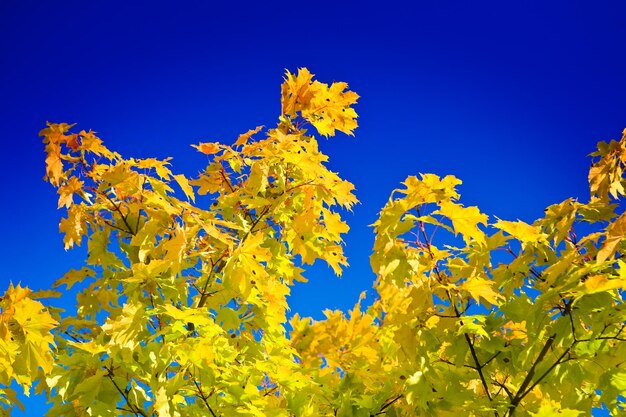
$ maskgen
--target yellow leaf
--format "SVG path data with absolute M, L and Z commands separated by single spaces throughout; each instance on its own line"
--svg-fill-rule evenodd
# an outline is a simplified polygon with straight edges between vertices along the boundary
M 31 298 L 35 299 L 39 299 L 58 298 L 64 295 L 60 292 L 52 290 L 39 290 L 37 291 L 36 291 L 31 294 Z
M 322 209 L 323 216 L 326 229 L 329 234 L 333 240 L 337 241 L 337 242 L 341 240 L 340 235 L 348 232 L 350 228 L 341 218 L 339 214 L 326 209 Z
M 19 327 L 16 329 L 23 338 L 23 342 L 20 347 L 20 354 L 15 364 L 15 368 L 22 368 L 28 371 L 30 375 L 35 376 L 36 370 L 40 367 L 47 373 L 51 371 L 54 363 L 51 353 L 50 346 L 54 344 L 54 340 L 50 331 L 58 324 L 46 310 L 42 304 L 29 298 L 24 298 L 13 305 L 14 311 L 13 318 Z
M 503 326 L 503 330 L 505 331 L 505 337 L 510 340 L 513 339 L 518 339 L 523 341 L 527 341 L 528 337 L 527 336 L 526 322 L 524 319 L 521 323 L 517 323 L 510 321 Z
M 314 92 L 310 102 L 310 106 L 302 110 L 302 115 L 314 125 L 320 134 L 327 136 L 334 136 L 336 129 L 349 135 L 353 134 L 352 132 L 358 125 L 356 120 L 357 114 L 351 106 L 357 102 L 359 95 L 351 91 L 346 91 L 348 84 L 341 82 L 335 82 L 329 88 L 326 84 L 315 81 L 312 86 Z
M 127 302 L 124 306 L 121 314 L 113 319 L 108 317 L 105 322 L 101 327 L 102 331 L 106 334 L 110 336 L 109 345 L 115 346 L 121 348 L 125 348 L 134 349 L 143 339 L 138 337 L 140 333 L 144 331 L 147 318 L 144 316 L 143 307 L 137 304 Z
M 426 320 L 425 325 L 425 326 L 427 329 L 431 329 L 436 328 L 440 320 L 440 317 L 438 316 L 431 316 L 430 318 Z
M 90 353 L 93 355 L 97 355 L 101 353 L 106 352 L 106 347 L 99 344 L 93 341 L 85 342 L 75 342 L 68 339 L 67 344 L 69 345 Z
M 195 197 L 193 189 L 184 175 L 180 174 L 176 175 L 174 175 L 174 178 L 181 188 L 185 194 L 191 201 L 195 202 Z
M 285 81 L 283 83 L 281 88 L 282 92 L 281 97 L 282 114 L 293 116 L 311 101 L 312 95 L 311 87 L 313 75 L 305 68 L 300 68 L 297 75 L 296 75 L 286 71 Z
M 476 277 L 472 277 L 460 285 L 460 289 L 467 291 L 480 305 L 480 298 L 482 298 L 488 302 L 488 303 L 496 305 L 499 299 L 504 299 L 501 295 L 493 290 L 493 282 L 482 278 Z
M 346 91 L 348 84 L 341 82 L 335 82 L 330 87 L 326 84 L 313 80 L 313 75 L 305 68 L 301 68 L 296 76 L 287 71 L 285 81 L 282 86 L 282 95 L 281 99 L 283 115 L 294 116 L 298 112 L 314 126 L 322 136 L 334 136 L 336 129 L 352 136 L 352 132 L 357 126 L 357 114 L 351 106 L 358 100 L 359 95 L 351 91 Z
M 18 283 L 17 287 L 10 283 L 9 287 L 3 296 L 0 300 L 7 304 L 3 306 L 3 309 L 10 309 L 12 305 L 16 304 L 17 302 L 30 296 L 33 292 L 27 287 L 20 287 L 22 286 Z
M 84 183 L 75 177 L 71 177 L 65 185 L 61 186 L 58 190 L 58 194 L 60 195 L 58 203 L 58 208 L 64 207 L 69 208 L 73 203 L 73 195 L 81 191 Z
M 341 246 L 337 245 L 332 245 L 327 247 L 322 256 L 322 257 L 328 264 L 333 270 L 337 276 L 341 276 L 342 272 L 342 266 L 348 266 L 347 259 L 343 254 L 343 250 Z
M 214 320 L 208 313 L 205 309 L 183 309 L 177 308 L 171 305 L 165 305 L 163 308 L 166 314 L 176 320 L 186 323 L 191 322 L 198 326 L 205 326 L 209 325 L 214 324 Z
M 399 192 L 407 195 L 407 199 L 410 207 L 425 203 L 446 202 L 452 199 L 458 199 L 459 195 L 456 190 L 455 187 L 463 182 L 450 174 L 442 179 L 438 175 L 428 174 L 422 174 L 420 179 L 414 176 L 409 176 L 402 184 L 406 186 L 406 190 L 398 190 Z
M 83 211 L 81 206 L 73 205 L 68 211 L 68 217 L 61 220 L 59 227 L 60 232 L 65 233 L 64 240 L 64 246 L 66 250 L 73 247 L 75 244 L 80 245 L 83 235 L 85 235 L 87 231 L 86 222 Z
M 73 126 L 65 123 L 57 124 L 51 123 L 47 123 L 47 128 L 42 129 L 38 135 L 44 137 L 43 141 L 46 145 L 45 150 L 47 155 L 45 160 L 46 166 L 46 178 L 53 186 L 58 186 L 63 176 L 63 163 L 61 159 L 61 145 L 67 142 L 67 136 L 64 134 Z
M 158 417 L 171 417 L 170 410 L 166 390 L 163 386 L 158 389 L 154 405 L 154 409 Z
M 448 201 L 441 202 L 440 208 L 437 213 L 444 215 L 451 220 L 455 233 L 460 233 L 468 245 L 472 239 L 480 244 L 485 244 L 485 235 L 483 231 L 478 228 L 478 224 L 482 224 L 486 225 L 488 219 L 487 215 L 480 212 L 478 208 L 474 206 L 470 207 L 464 207 L 458 204 Z
M 596 258 L 597 262 L 600 263 L 610 258 L 615 252 L 619 244 L 626 235 L 626 213 L 622 213 L 620 217 L 607 227 L 606 232 L 606 239 L 602 247 L 598 252 Z
M 594 275 L 587 278 L 583 284 L 584 288 L 583 293 L 588 294 L 596 293 L 626 287 L 626 280 L 622 279 L 613 279 L 609 280 L 606 275 Z
M 540 408 L 537 413 L 530 413 L 531 416 L 538 417 L 552 417 L 556 416 L 563 417 L 576 417 L 585 413 L 578 410 L 566 408 L 561 408 L 560 404 L 554 401 L 546 399 L 547 400 L 543 400 Z
M 247 144 L 248 140 L 255 134 L 259 132 L 263 127 L 264 126 L 258 126 L 254 129 L 252 129 L 245 133 L 240 135 L 234 144 L 234 146 L 238 146 Z
M 66 290 L 68 290 L 75 284 L 82 281 L 86 278 L 94 275 L 93 271 L 88 268 L 84 267 L 78 271 L 73 269 L 64 274 L 60 279 L 53 283 L 53 287 L 57 287 L 64 284 L 66 285 Z
M 271 256 L 269 250 L 261 246 L 265 240 L 265 236 L 263 232 L 258 232 L 248 236 L 248 238 L 236 249 L 224 268 L 224 287 L 240 292 L 238 293 L 245 299 L 250 296 L 252 288 L 256 282 L 256 280 L 267 279 L 267 273 L 264 266 L 261 262 L 266 262 L 270 260 Z
M 169 180 L 171 175 L 171 171 L 165 166 L 170 164 L 168 162 L 172 158 L 168 158 L 164 160 L 159 160 L 155 158 L 148 158 L 137 161 L 136 166 L 139 168 L 151 169 L 153 168 L 157 174 L 161 179 Z M 123 177 L 126 179 L 126 176 Z
M 546 239 L 540 228 L 526 223 L 520 220 L 516 222 L 499 220 L 492 226 L 504 231 L 523 243 L 535 243 Z

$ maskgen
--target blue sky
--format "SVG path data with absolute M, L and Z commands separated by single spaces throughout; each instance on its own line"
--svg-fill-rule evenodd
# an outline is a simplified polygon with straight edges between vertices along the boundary
M 463 180 L 462 201 L 503 219 L 533 221 L 549 205 L 571 196 L 587 199 L 586 173 L 596 141 L 617 138 L 626 124 L 626 2 L 527 1 L 299 2 L 150 2 L 48 2 L 5 0 L 0 3 L 0 115 L 3 127 L 0 167 L 4 195 L 0 209 L 4 236 L 0 244 L 0 287 L 5 288 L 11 279 L 37 289 L 47 287 L 68 269 L 80 266 L 85 254 L 80 250 L 65 252 L 57 227 L 62 213 L 56 210 L 56 192 L 44 182 L 43 148 L 37 134 L 47 121 L 78 123 L 79 128 L 96 130 L 109 147 L 129 157 L 174 157 L 173 170 L 194 175 L 207 159 L 188 146 L 199 141 L 234 141 L 238 134 L 258 125 L 273 126 L 280 110 L 279 88 L 285 69 L 309 68 L 322 82 L 345 81 L 362 96 L 357 107 L 360 125 L 355 138 L 342 136 L 320 141 L 333 169 L 355 184 L 361 204 L 345 217 L 353 229 L 346 238 L 346 250 L 351 266 L 340 280 L 323 264 L 308 271 L 309 283 L 295 287 L 290 300 L 293 312 L 320 318 L 323 308 L 349 308 L 373 282 L 368 259 L 374 239 L 370 225 L 394 189 L 409 175 L 425 172 L 456 175 Z

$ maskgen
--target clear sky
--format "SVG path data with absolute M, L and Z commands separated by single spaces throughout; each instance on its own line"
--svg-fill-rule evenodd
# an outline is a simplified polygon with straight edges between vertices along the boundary
M 456 175 L 464 181 L 461 201 L 503 219 L 531 221 L 540 216 L 546 206 L 571 196 L 586 200 L 588 156 L 597 141 L 618 138 L 626 124 L 626 2 L 530 1 L 422 1 L 346 2 L 338 1 L 172 2 L 62 1 L 1 0 L 0 5 L 0 119 L 2 123 L 0 162 L 3 196 L 0 211 L 3 238 L 0 242 L 0 288 L 19 281 L 35 289 L 47 287 L 69 269 L 80 266 L 85 256 L 84 250 L 64 251 L 58 225 L 62 212 L 56 210 L 56 192 L 42 180 L 44 173 L 43 147 L 37 134 L 47 121 L 77 123 L 79 128 L 96 130 L 107 146 L 128 157 L 174 157 L 173 170 L 194 175 L 207 159 L 188 145 L 202 141 L 234 141 L 238 134 L 258 125 L 273 126 L 280 111 L 279 87 L 285 70 L 306 66 L 323 82 L 346 81 L 361 97 L 357 106 L 360 126 L 355 138 L 342 136 L 320 141 L 333 169 L 355 184 L 361 204 L 345 216 L 352 228 L 346 239 L 346 250 L 351 266 L 340 280 L 323 264 L 308 271 L 309 283 L 295 287 L 290 300 L 293 312 L 320 318 L 323 308 L 347 308 L 374 282 L 368 259 L 373 242 L 371 225 L 392 191 L 408 176 L 424 172 Z M 44 413 L 36 401 L 29 416 Z

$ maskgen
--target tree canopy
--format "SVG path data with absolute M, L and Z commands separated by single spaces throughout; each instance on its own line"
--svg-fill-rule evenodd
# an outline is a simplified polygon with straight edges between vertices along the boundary
M 590 198 L 585 203 L 572 198 L 546 208 L 544 216 L 531 223 L 502 220 L 461 204 L 457 177 L 428 174 L 408 177 L 390 198 L 373 225 L 375 240 L 371 261 L 376 299 L 366 306 L 362 296 L 350 312 L 326 310 L 324 321 L 288 314 L 287 297 L 294 282 L 303 280 L 304 267 L 322 259 L 339 275 L 347 265 L 341 238 L 350 229 L 339 213 L 357 204 L 353 185 L 328 168 L 311 129 L 328 138 L 338 131 L 351 135 L 357 126 L 354 105 L 359 97 L 344 83 L 321 84 L 306 68 L 287 74 L 281 90 L 282 111 L 276 128 L 257 127 L 239 136 L 232 146 L 215 142 L 192 145 L 207 157 L 207 165 L 194 179 L 173 172 L 170 160 L 126 158 L 107 148 L 93 130 L 74 133 L 74 125 L 49 123 L 41 132 L 46 150 L 46 179 L 59 191 L 58 207 L 68 212 L 59 224 L 66 250 L 85 243 L 89 253 L 82 269 L 68 271 L 51 289 L 37 292 L 12 284 L 0 300 L 0 398 L 5 416 L 19 404 L 14 387 L 45 394 L 52 401 L 48 416 L 397 416 L 432 415 L 513 416 L 587 415 L 595 408 L 606 407 L 614 416 L 624 412 L 626 385 L 626 310 L 623 299 L 626 282 L 626 216 L 620 204 L 625 192 L 626 129 L 620 141 L 599 142 L 589 174 Z M 66 312 L 37 300 L 55 298 L 76 285 L 76 311 Z

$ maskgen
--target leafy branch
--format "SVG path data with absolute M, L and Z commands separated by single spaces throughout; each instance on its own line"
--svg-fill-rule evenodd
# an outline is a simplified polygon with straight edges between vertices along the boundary
M 555 340 L 556 334 L 552 334 L 546 341 L 540 352 L 526 375 L 526 376 L 522 383 L 513 397 L 509 406 L 509 416 L 512 416 L 515 410 L 523 398 L 531 391 L 526 389 L 530 385 L 535 374 L 536 368 L 543 360 L 547 354 Z M 546 372 L 536 383 L 531 386 L 533 387 L 537 385 L 547 374 Z M 558 360 L 554 366 L 550 367 L 549 371 L 558 364 Z
M 196 379 L 194 375 L 190 374 L 189 374 L 195 386 L 199 397 L 207 408 L 211 414 L 212 417 L 217 417 L 216 413 L 215 413 L 211 407 L 208 402 L 208 400 L 211 395 L 212 394 L 207 394 L 202 390 L 202 386 L 201 385 Z
M 104 366 L 105 370 L 107 371 L 106 376 L 112 383 L 116 389 L 125 401 L 128 406 L 133 413 L 137 416 L 149 417 L 138 405 L 132 403 L 128 396 L 128 390 L 122 390 L 115 380 L 113 371 L 112 366 L 110 367 Z
M 468 334 L 464 332 L 464 338 L 469 347 L 472 358 L 474 362 L 474 366 L 473 367 L 477 372 L 489 401 L 493 401 L 487 381 L 484 374 L 483 369 L 493 358 L 481 365 L 481 363 L 479 359 L 473 342 Z M 431 246 L 431 240 L 427 237 L 423 221 L 419 221 L 419 228 L 421 232 L 428 252 L 431 259 L 435 259 Z M 458 308 L 449 291 L 446 288 L 446 293 L 450 302 L 450 303 L 454 310 L 455 317 L 460 320 L 463 314 Z M 439 282 L 443 282 L 438 266 L 435 263 L 434 269 Z M 421 216 L 421 214 L 418 207 L 418 215 Z M 463 321 L 461 319 L 459 324 L 463 325 Z M 499 415 L 495 412 L 496 417 Z

